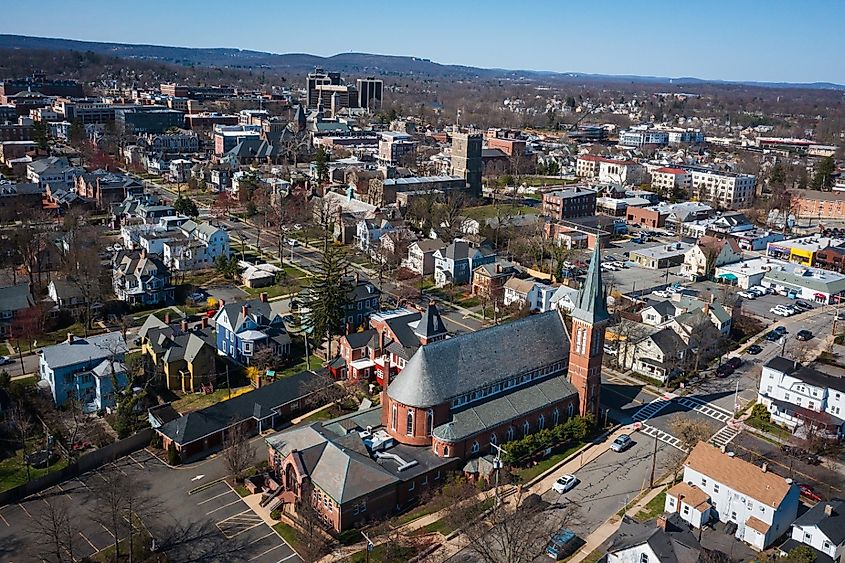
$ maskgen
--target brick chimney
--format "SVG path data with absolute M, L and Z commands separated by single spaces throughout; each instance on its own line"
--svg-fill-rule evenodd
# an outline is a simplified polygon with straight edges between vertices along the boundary
M 656 523 L 657 527 L 665 531 L 667 526 L 667 519 L 665 515 L 661 515 L 656 518 Z
M 69 332 L 68 334 L 67 332 L 67 343 L 69 344 L 73 344 L 74 340 L 74 334 Z
M 170 324 L 171 320 L 170 313 L 168 312 L 166 312 L 164 316 L 164 323 L 168 325 Z
M 380 332 L 379 330 L 379 354 L 384 354 L 385 340 L 385 330 L 381 330 Z
M 140 257 L 143 258 L 147 258 L 147 251 L 145 248 L 141 248 L 140 253 Z
M 242 305 L 242 316 L 245 317 L 248 315 L 248 306 L 246 305 Z
M 225 301 L 224 299 L 220 299 L 218 303 L 219 305 L 219 309 L 223 309 L 225 305 Z
M 206 329 L 204 328 L 208 328 L 208 318 L 207 316 L 203 316 L 201 319 L 201 328 Z
M 768 470 L 768 464 L 767 462 L 763 462 L 761 468 L 764 473 L 766 473 Z
M 188 331 L 188 323 L 187 319 L 182 319 L 181 324 L 180 322 L 181 329 L 183 333 L 187 333 Z
M 826 504 L 824 508 L 824 514 L 828 517 L 832 517 L 833 515 L 833 505 L 829 504 Z
M 260 295 L 260 301 L 263 303 L 267 303 L 268 301 L 268 293 L 266 292 L 261 292 Z

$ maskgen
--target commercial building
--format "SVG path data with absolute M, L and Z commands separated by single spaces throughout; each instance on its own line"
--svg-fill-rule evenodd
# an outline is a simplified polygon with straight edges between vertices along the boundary
M 827 192 L 815 190 L 790 190 L 790 212 L 798 219 L 815 219 L 820 222 L 824 220 L 841 220 L 845 215 L 845 193 L 837 191 Z
M 224 114 L 213 112 L 205 112 L 201 113 L 190 113 L 185 116 L 185 127 L 192 130 L 211 129 L 218 125 L 227 126 L 235 126 L 239 124 L 239 116 L 232 114 Z
M 141 107 L 119 109 L 115 110 L 115 121 L 117 129 L 122 132 L 128 134 L 155 133 L 162 133 L 171 128 L 181 128 L 184 124 L 184 114 L 180 111 L 158 106 L 139 106 Z
M 452 175 L 464 178 L 472 195 L 478 197 L 482 196 L 482 182 L 483 162 L 482 157 L 483 135 L 475 133 L 452 133 L 452 155 L 451 159 Z
M 640 148 L 647 147 L 656 147 L 668 145 L 669 141 L 669 135 L 667 131 L 652 129 L 642 126 L 622 131 L 619 135 L 619 144 L 623 146 Z
M 375 111 L 381 108 L 383 100 L 383 95 L 384 89 L 383 80 L 372 77 L 365 78 L 356 80 L 356 86 L 358 97 L 358 102 L 356 107 L 364 108 L 370 111 Z
M 417 146 L 417 142 L 413 140 L 412 136 L 406 133 L 389 131 L 380 133 L 379 137 L 378 154 L 378 160 L 380 164 L 387 165 L 395 165 L 410 166 L 415 164 Z
M 665 512 L 676 513 L 685 521 L 695 528 L 701 528 L 712 520 L 736 524 L 735 536 L 759 551 L 764 550 L 788 530 L 792 522 L 796 519 L 799 505 L 799 489 L 793 482 L 767 470 L 767 463 L 758 466 L 740 458 L 723 453 L 720 449 L 705 442 L 699 442 L 684 463 L 683 481 L 668 490 L 665 502 Z
M 772 267 L 779 267 L 787 264 L 781 261 L 767 258 L 755 258 L 753 259 L 717 266 L 714 272 L 714 277 L 735 285 L 739 288 L 744 289 L 761 285 L 764 277 Z
M 214 155 L 221 156 L 235 148 L 241 141 L 249 139 L 260 141 L 261 137 L 261 127 L 253 125 L 214 125 Z
M 814 235 L 809 236 L 770 242 L 767 246 L 766 254 L 773 258 L 786 260 L 795 263 L 807 266 L 812 266 L 816 264 L 816 256 L 819 251 L 833 247 L 841 247 L 845 246 L 845 239 Z
M 772 359 L 763 366 L 758 393 L 758 402 L 767 408 L 774 422 L 787 426 L 792 432 L 804 437 L 815 432 L 835 440 L 845 438 L 845 370 L 839 367 L 820 364 L 815 366 L 804 366 L 794 361 L 779 356 Z
M 698 201 L 710 202 L 724 209 L 730 209 L 745 208 L 750 206 L 755 194 L 756 176 L 748 174 L 741 174 L 702 167 L 685 165 L 680 167 L 690 172 L 690 189 L 692 197 Z
M 660 167 L 651 172 L 651 187 L 654 191 L 664 194 L 668 196 L 676 192 L 690 193 L 691 183 L 691 174 L 686 170 L 682 168 L 672 167 Z
M 82 97 L 84 94 L 82 86 L 79 82 L 72 80 L 50 80 L 43 76 L 33 75 L 34 76 L 22 79 L 11 79 L 0 82 L 0 103 L 4 104 L 8 103 L 8 98 L 22 92 L 38 92 L 45 95 L 50 96 Z
M 682 242 L 676 242 L 646 248 L 631 250 L 629 256 L 630 260 L 644 268 L 651 269 L 661 269 L 681 265 L 687 252 L 692 246 L 691 244 Z
M 762 285 L 773 288 L 781 293 L 813 302 L 825 304 L 832 303 L 840 303 L 845 295 L 845 274 L 815 268 L 792 264 L 785 264 L 772 267 L 762 280 Z
M 594 215 L 596 210 L 597 192 L 589 188 L 578 186 L 575 186 L 543 194 L 543 214 L 557 220 L 569 219 Z

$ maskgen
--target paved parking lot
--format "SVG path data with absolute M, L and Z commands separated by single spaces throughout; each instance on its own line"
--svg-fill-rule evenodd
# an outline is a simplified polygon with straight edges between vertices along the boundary
M 168 467 L 148 452 L 139 451 L 118 460 L 109 468 L 102 468 L 61 484 L 17 503 L 0 508 L 0 563 L 11 562 L 53 560 L 51 548 L 44 532 L 49 523 L 50 505 L 63 507 L 67 512 L 73 533 L 71 537 L 75 560 L 89 556 L 113 544 L 114 537 L 109 530 L 98 522 L 98 516 L 107 513 L 107 504 L 101 500 L 97 487 L 103 480 L 102 471 L 117 470 L 139 490 L 140 505 L 137 511 L 162 551 L 166 553 L 170 561 L 237 561 L 261 563 L 300 562 L 298 555 L 266 524 L 245 503 L 222 479 L 226 472 L 219 459 L 212 459 L 190 467 L 174 469 Z

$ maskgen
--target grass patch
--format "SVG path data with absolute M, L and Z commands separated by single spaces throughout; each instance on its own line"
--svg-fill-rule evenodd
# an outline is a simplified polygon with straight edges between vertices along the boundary
M 550 456 L 540 461 L 533 466 L 516 470 L 515 473 L 520 479 L 522 483 L 526 483 L 548 470 L 571 455 L 583 446 L 585 443 L 576 443 L 562 452 Z
M 133 532 L 132 553 L 132 560 L 154 563 L 165 563 L 169 560 L 164 553 L 153 553 L 151 550 L 152 538 L 137 516 L 133 516 L 136 528 Z M 94 562 L 103 563 L 110 563 L 115 560 L 115 547 L 113 543 L 86 559 Z M 119 540 L 120 552 L 120 561 L 129 560 L 129 537 Z
M 301 552 L 303 547 L 303 542 L 299 534 L 296 529 L 289 525 L 281 522 L 273 525 L 273 530 L 286 542 L 298 552 Z
M 664 512 L 666 494 L 666 490 L 664 489 L 642 509 L 636 514 L 636 519 L 642 522 L 644 522 L 655 518 Z
M 504 217 L 509 217 L 521 215 L 538 215 L 538 210 L 533 207 L 522 205 L 513 206 L 507 203 L 503 203 L 498 206 L 492 205 L 486 205 L 464 209 L 464 215 L 479 222 L 488 219 L 499 216 Z
M 0 491 L 5 491 L 19 486 L 24 484 L 28 481 L 26 465 L 23 460 L 23 448 L 16 451 L 14 456 L 5 459 L 0 462 Z M 56 471 L 64 469 L 68 464 L 67 459 L 61 458 L 51 466 L 41 469 L 30 467 L 30 479 L 35 479 Z M 44 446 L 44 438 L 35 438 L 28 441 L 29 445 L 28 450 L 30 453 Z
M 419 506 L 412 510 L 403 514 L 396 518 L 396 525 L 401 526 L 433 513 L 437 511 L 440 508 L 434 503 L 429 502 L 429 503 Z
M 255 288 L 244 286 L 239 287 L 252 297 L 258 297 L 263 293 L 267 293 L 268 299 L 279 297 L 293 293 L 297 293 L 300 286 L 296 280 L 291 280 L 292 283 L 290 283 L 283 285 L 273 285 L 265 287 Z
M 236 493 L 241 497 L 246 497 L 251 495 L 250 491 L 242 484 L 240 484 L 233 487 Z
M 300 362 L 290 367 L 280 371 L 277 371 L 277 377 L 287 377 L 301 372 L 307 369 L 309 369 L 305 358 L 303 358 Z M 310 370 L 316 370 L 322 366 L 323 360 L 319 357 L 312 354 L 310 357 Z
M 454 522 L 447 521 L 447 519 L 442 518 L 419 529 L 419 534 L 434 533 L 439 533 L 445 537 L 452 533 L 458 529 Z M 479 513 L 482 513 L 492 508 L 495 501 L 495 497 L 490 497 L 479 503 Z
M 359 551 L 345 560 L 345 563 L 363 563 L 367 561 L 374 563 L 404 563 L 411 559 L 422 549 L 413 545 L 395 545 L 381 544 L 374 547 L 373 551 L 370 552 L 368 559 L 366 550 Z
M 456 304 L 462 307 L 467 308 L 471 308 L 476 307 L 480 305 L 480 299 L 476 296 L 468 296 L 470 297 L 463 298 L 455 301 Z
M 85 336 L 85 330 L 83 324 L 78 322 L 69 326 L 50 332 L 44 333 L 36 338 L 37 343 L 37 347 L 49 346 L 66 340 L 68 332 L 80 337 Z M 88 333 L 92 335 L 103 331 L 102 330 L 96 329 L 89 329 Z
M 769 420 L 762 419 L 757 417 L 751 416 L 744 421 L 747 425 L 767 433 L 774 435 L 780 439 L 785 440 L 789 439 L 791 435 L 789 431 L 772 422 Z
M 229 389 L 223 388 L 216 390 L 209 394 L 195 393 L 185 395 L 171 404 L 178 412 L 183 413 L 199 410 L 229 399 Z M 245 392 L 251 391 L 254 388 L 250 385 L 231 389 L 231 396 L 234 397 Z
M 330 420 L 349 413 L 354 412 L 355 409 L 348 409 L 341 405 L 333 404 L 310 415 L 302 420 L 301 423 L 305 424 L 314 422 Z

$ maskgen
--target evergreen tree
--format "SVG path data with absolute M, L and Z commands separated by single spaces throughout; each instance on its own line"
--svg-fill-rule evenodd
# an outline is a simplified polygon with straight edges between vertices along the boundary
M 826 157 L 818 165 L 812 180 L 811 187 L 816 190 L 830 190 L 834 184 L 835 163 L 833 157 Z
M 352 284 L 346 273 L 348 266 L 344 250 L 340 246 L 329 245 L 324 252 L 309 286 L 304 292 L 303 306 L 306 311 L 306 320 L 301 324 L 313 330 L 312 334 L 319 339 L 343 334 L 346 315 L 346 308 L 350 302 L 350 294 L 353 288 Z M 331 341 L 329 341 L 329 352 L 331 352 Z
M 85 129 L 83 124 L 80 119 L 75 119 L 71 124 L 68 135 L 69 137 L 69 141 L 74 144 L 79 144 L 85 140 Z
M 36 143 L 38 148 L 42 150 L 47 150 L 49 147 L 49 130 L 46 122 L 42 121 L 35 121 L 33 124 L 33 138 Z
M 315 153 L 315 161 L 317 177 L 318 181 L 325 182 L 328 180 L 328 166 L 329 158 L 327 153 L 324 148 L 325 147 L 320 146 Z
M 178 213 L 192 217 L 196 217 L 200 214 L 197 205 L 191 198 L 187 197 L 179 196 L 175 201 L 173 205 L 174 210 Z

